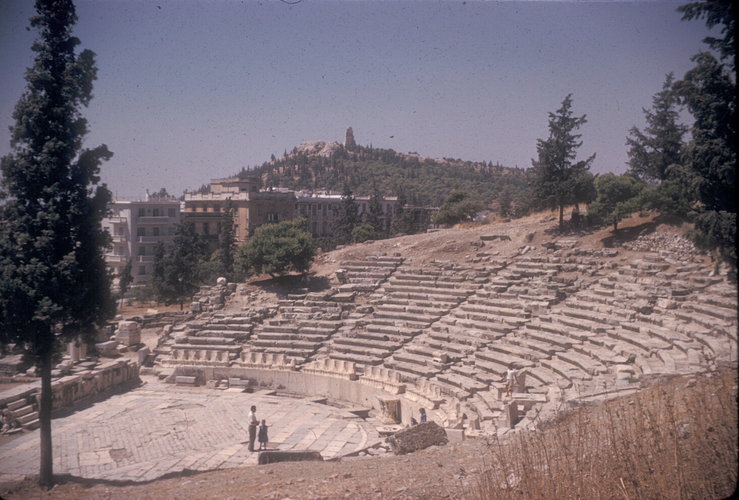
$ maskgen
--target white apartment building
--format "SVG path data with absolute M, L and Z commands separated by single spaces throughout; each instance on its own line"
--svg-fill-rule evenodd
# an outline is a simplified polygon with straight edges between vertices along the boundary
M 102 227 L 112 236 L 112 247 L 105 255 L 105 259 L 117 278 L 129 260 L 132 262 L 131 273 L 133 277 L 133 286 L 149 282 L 153 269 L 155 251 L 159 242 L 167 243 L 172 241 L 175 233 L 176 225 L 180 223 L 180 202 L 173 199 L 150 198 L 146 200 L 113 200 L 109 206 L 110 215 L 102 220 Z

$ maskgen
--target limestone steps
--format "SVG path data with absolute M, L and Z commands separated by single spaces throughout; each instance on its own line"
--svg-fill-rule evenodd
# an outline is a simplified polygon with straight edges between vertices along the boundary
M 383 363 L 383 358 L 371 356 L 369 355 L 339 352 L 332 350 L 329 354 L 329 358 L 338 360 L 349 361 L 359 364 L 374 366 L 379 365 Z

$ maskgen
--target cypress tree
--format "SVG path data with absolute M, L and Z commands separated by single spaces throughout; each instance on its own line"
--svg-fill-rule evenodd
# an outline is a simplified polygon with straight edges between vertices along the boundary
M 48 488 L 53 484 L 51 421 L 52 402 L 51 373 L 54 360 L 63 342 L 80 338 L 88 343 L 93 340 L 96 327 L 114 314 L 115 304 L 111 292 L 111 278 L 101 253 L 110 240 L 100 225 L 111 195 L 104 185 L 98 185 L 100 164 L 112 156 L 105 144 L 89 150 L 81 147 L 89 126 L 80 111 L 92 99 L 92 84 L 96 77 L 94 53 L 88 50 L 75 53 L 79 40 L 71 34 L 77 18 L 72 0 L 36 0 L 37 15 L 31 18 L 31 26 L 40 33 L 32 47 L 36 59 L 26 73 L 27 86 L 16 105 L 11 136 L 12 152 L 1 161 L 3 202 L 0 229 L 0 342 L 23 344 L 27 358 L 37 367 L 42 381 L 39 412 L 40 430 L 40 485 Z

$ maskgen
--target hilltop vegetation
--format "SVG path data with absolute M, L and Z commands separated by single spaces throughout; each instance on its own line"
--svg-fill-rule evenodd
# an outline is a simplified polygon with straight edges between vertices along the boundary
M 393 150 L 359 145 L 347 148 L 337 143 L 328 143 L 334 147 L 321 149 L 317 152 L 304 148 L 296 148 L 251 170 L 243 169 L 239 175 L 258 175 L 266 186 L 280 186 L 295 190 L 330 191 L 341 192 L 347 185 L 357 196 L 369 196 L 376 189 L 385 196 L 402 196 L 409 205 L 440 206 L 451 191 L 460 190 L 474 193 L 486 205 L 500 199 L 504 192 L 519 205 L 525 205 L 527 187 L 526 170 L 510 168 L 488 162 L 474 162 L 457 159 L 432 159 L 413 154 L 399 153 Z

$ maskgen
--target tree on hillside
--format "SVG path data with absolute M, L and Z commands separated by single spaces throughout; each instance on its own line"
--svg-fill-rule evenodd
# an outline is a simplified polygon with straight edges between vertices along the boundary
M 708 28 L 721 27 L 722 38 L 717 38 L 711 36 L 704 38 L 703 42 L 719 53 L 720 57 L 727 65 L 730 73 L 735 73 L 735 58 L 736 54 L 735 37 L 735 23 L 738 7 L 734 0 L 708 0 L 692 2 L 679 7 L 678 11 L 683 14 L 682 20 L 704 19 Z
M 122 302 L 123 298 L 124 300 L 125 295 L 129 289 L 130 285 L 133 281 L 132 268 L 132 261 L 130 258 L 125 265 L 121 270 L 118 276 L 118 286 L 119 296 Z
M 361 243 L 366 241 L 378 239 L 378 235 L 375 229 L 371 224 L 367 223 L 363 223 L 355 227 L 352 231 L 352 243 Z
M 586 175 L 595 157 L 595 153 L 584 160 L 576 161 L 577 151 L 582 145 L 581 135 L 575 132 L 587 122 L 586 115 L 575 117 L 572 112 L 572 94 L 565 97 L 560 108 L 554 113 L 549 113 L 549 137 L 545 140 L 541 139 L 537 141 L 538 160 L 532 160 L 533 168 L 532 190 L 535 203 L 542 208 L 559 209 L 559 225 L 561 230 L 564 225 L 564 206 L 586 201 L 580 197 L 589 190 L 582 184 L 588 179 Z
M 728 261 L 735 273 L 737 264 L 736 247 L 736 189 L 735 185 L 736 163 L 736 126 L 737 122 L 735 66 L 734 23 L 737 6 L 731 1 L 695 2 L 681 8 L 684 20 L 705 17 L 709 27 L 721 24 L 724 39 L 708 38 L 704 41 L 718 50 L 724 62 L 719 61 L 711 54 L 703 52 L 693 57 L 696 66 L 687 72 L 682 81 L 676 82 L 676 91 L 694 118 L 691 134 L 692 139 L 686 147 L 681 173 L 698 203 L 695 225 L 696 242 L 704 248 L 714 249 L 722 260 Z
M 505 188 L 500 191 L 498 198 L 498 212 L 500 216 L 505 218 L 509 217 L 512 213 L 512 195 L 510 189 Z
M 77 18 L 72 0 L 36 0 L 36 14 L 31 20 L 31 27 L 38 30 L 39 36 L 32 47 L 36 59 L 26 73 L 27 87 L 16 105 L 11 136 L 13 152 L 2 158 L 2 197 L 0 220 L 0 342 L 24 345 L 27 358 L 36 366 L 41 378 L 41 393 L 39 403 L 40 438 L 40 485 L 49 488 L 53 482 L 51 419 L 52 404 L 51 373 L 55 357 L 64 342 L 79 339 L 88 343 L 94 341 L 96 327 L 114 315 L 115 305 L 111 292 L 111 278 L 101 254 L 110 240 L 100 225 L 111 197 L 106 187 L 98 185 L 100 164 L 113 155 L 104 145 L 91 149 L 81 148 L 89 127 L 80 110 L 90 103 L 96 72 L 93 52 L 85 50 L 78 54 L 75 49 L 80 41 L 71 34 Z
M 639 196 L 644 188 L 644 183 L 636 177 L 628 174 L 618 176 L 611 173 L 598 176 L 595 180 L 595 186 L 597 193 L 595 200 L 588 206 L 588 216 L 595 221 L 613 225 L 614 231 L 618 231 L 618 223 L 640 208 Z
M 466 221 L 471 221 L 475 215 L 484 209 L 484 205 L 469 193 L 464 191 L 452 191 L 444 202 L 434 217 L 434 223 L 444 225 L 451 225 Z
M 679 99 L 673 88 L 673 73 L 666 75 L 662 90 L 653 97 L 652 109 L 643 109 L 647 125 L 643 132 L 637 127 L 631 127 L 627 139 L 630 173 L 646 181 L 665 181 L 668 177 L 668 169 L 673 165 L 680 164 L 684 145 L 683 138 L 688 128 L 679 122 L 679 115 L 677 107 Z
M 293 271 L 304 273 L 309 270 L 315 254 L 315 250 L 310 232 L 306 229 L 306 219 L 299 219 L 260 226 L 246 244 L 239 248 L 237 255 L 237 267 L 246 274 L 253 274 L 268 273 L 273 277 Z
M 373 191 L 369 201 L 369 205 L 365 223 L 371 226 L 375 235 L 374 238 L 383 238 L 386 234 L 386 229 L 383 225 L 383 217 L 384 215 L 382 205 L 383 198 L 376 184 L 373 187 Z
M 214 257 L 218 264 L 218 274 L 230 280 L 234 280 L 235 231 L 233 222 L 234 210 L 233 203 L 229 200 L 226 204 L 225 208 L 221 215 L 218 237 L 218 247 L 214 253 Z
M 414 221 L 414 215 L 412 210 L 407 207 L 406 190 L 400 185 L 397 192 L 398 208 L 392 220 L 390 231 L 391 234 L 414 234 L 417 230 Z
M 184 300 L 192 296 L 198 289 L 202 282 L 201 270 L 202 264 L 206 259 L 206 246 L 203 240 L 195 231 L 193 224 L 189 222 L 178 224 L 173 242 L 167 249 L 162 245 L 158 245 L 155 253 L 154 270 L 152 278 L 152 287 L 157 298 L 167 304 L 179 302 L 181 310 L 184 306 Z
M 352 237 L 352 232 L 354 228 L 359 222 L 358 208 L 352 190 L 346 184 L 341 195 L 342 203 L 339 215 L 333 224 L 333 233 L 337 244 L 345 244 L 350 242 Z

